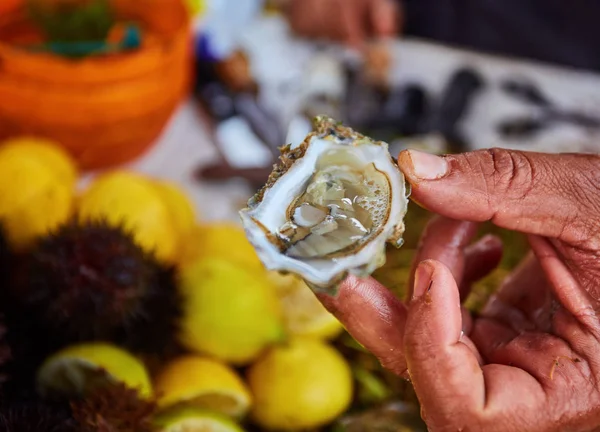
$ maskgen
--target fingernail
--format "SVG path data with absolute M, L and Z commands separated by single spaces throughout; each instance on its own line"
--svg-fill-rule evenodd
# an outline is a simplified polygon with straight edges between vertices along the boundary
M 422 296 L 430 290 L 433 282 L 432 278 L 433 274 L 433 269 L 431 265 L 426 262 L 421 262 L 417 268 L 415 274 L 414 286 L 412 300 L 416 300 Z
M 399 157 L 399 163 L 401 167 L 409 170 L 417 178 L 425 180 L 433 180 L 443 177 L 448 172 L 448 165 L 446 160 L 442 157 L 414 150 L 409 150 L 401 153 Z

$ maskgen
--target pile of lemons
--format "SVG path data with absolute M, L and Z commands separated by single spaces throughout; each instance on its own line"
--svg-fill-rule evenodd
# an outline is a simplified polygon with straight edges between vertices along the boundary
M 247 419 L 267 430 L 303 430 L 315 428 L 331 422 L 349 408 L 353 393 L 353 380 L 348 362 L 327 342 L 343 332 L 341 324 L 326 311 L 303 281 L 293 276 L 285 276 L 265 271 L 240 226 L 228 223 L 197 223 L 193 206 L 184 192 L 175 185 L 127 171 L 113 171 L 95 177 L 87 187 L 78 190 L 78 172 L 72 160 L 53 143 L 36 139 L 19 139 L 0 143 L 0 219 L 14 248 L 24 250 L 39 237 L 52 231 L 71 218 L 83 220 L 104 220 L 127 228 L 141 247 L 154 253 L 161 261 L 178 266 L 178 285 L 184 300 L 179 342 L 189 352 L 165 365 L 156 376 L 150 376 L 142 361 L 119 347 L 97 342 L 68 347 L 47 359 L 38 372 L 37 381 L 41 391 L 80 394 L 100 379 L 118 380 L 139 391 L 140 397 L 156 399 L 160 410 L 156 420 L 157 430 L 172 432 L 180 431 L 239 432 Z M 107 373 L 100 378 L 90 372 L 99 368 Z

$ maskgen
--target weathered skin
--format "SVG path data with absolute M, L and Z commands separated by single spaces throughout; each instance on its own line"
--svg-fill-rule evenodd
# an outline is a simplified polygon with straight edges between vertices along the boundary
M 424 234 L 414 270 L 414 285 L 406 304 L 398 300 L 374 280 L 349 278 L 342 284 L 338 298 L 320 297 L 326 306 L 337 315 L 356 339 L 373 351 L 388 368 L 411 379 L 422 404 L 422 414 L 431 431 L 535 432 L 600 430 L 600 279 L 600 157 L 592 155 L 547 155 L 494 149 L 444 157 L 442 161 L 427 157 L 427 167 L 440 171 L 428 179 L 418 154 L 406 151 L 399 156 L 399 164 L 413 187 L 413 198 L 423 206 L 443 216 L 434 220 Z M 528 233 L 532 252 L 504 283 L 479 317 L 471 317 L 459 306 L 471 283 L 498 265 L 502 246 L 497 238 L 488 237 L 469 247 L 478 223 L 488 219 L 499 226 Z

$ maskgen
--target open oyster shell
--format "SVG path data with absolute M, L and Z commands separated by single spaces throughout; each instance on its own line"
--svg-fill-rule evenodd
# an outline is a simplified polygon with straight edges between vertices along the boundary
M 404 231 L 403 219 L 407 210 L 408 200 L 404 176 L 391 156 L 386 143 L 374 141 L 326 117 L 316 117 L 314 130 L 303 143 L 294 148 L 290 145 L 281 148 L 280 164 L 276 165 L 266 184 L 248 203 L 248 207 L 240 212 L 246 234 L 266 268 L 300 276 L 315 290 L 335 293 L 339 283 L 350 273 L 363 277 L 367 276 L 385 263 L 385 248 L 387 241 L 400 248 Z

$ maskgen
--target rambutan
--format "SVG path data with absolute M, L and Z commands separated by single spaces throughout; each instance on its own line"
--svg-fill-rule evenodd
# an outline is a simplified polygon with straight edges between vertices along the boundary
M 0 401 L 4 400 L 4 385 L 8 378 L 7 366 L 11 359 L 12 353 L 9 345 L 6 339 L 6 335 L 7 329 L 4 323 L 4 316 L 0 314 Z
M 80 432 L 76 422 L 72 416 L 69 407 L 64 405 L 50 404 L 39 401 L 30 401 L 26 403 L 21 403 L 0 409 L 0 430 L 14 432 Z
M 11 261 L 12 256 L 7 239 L 4 228 L 0 222 L 0 290 L 3 290 L 6 286 L 9 280 Z
M 38 401 L 35 385 L 35 373 L 38 367 L 51 351 L 52 347 L 44 336 L 42 327 L 36 316 L 30 316 L 10 300 L 2 305 L 5 312 L 2 315 L 3 322 L 0 340 L 0 376 L 2 380 L 0 385 L 2 406 L 7 403 L 29 405 L 31 401 Z
M 127 345 L 130 349 L 140 352 L 162 353 L 172 345 L 180 311 L 180 299 L 174 280 L 174 270 L 165 267 L 135 243 L 132 236 L 123 229 L 103 222 L 70 222 L 51 234 L 39 240 L 33 249 L 24 259 L 11 290 L 15 299 L 26 311 L 28 316 L 38 316 L 45 328 L 45 332 L 57 345 L 92 340 L 109 340 Z
M 99 388 L 89 394 L 86 398 L 71 403 L 72 413 L 79 426 L 79 432 L 110 432 L 114 431 L 125 432 L 153 432 L 152 417 L 156 410 L 156 403 L 140 399 L 136 390 L 130 389 L 120 382 Z

